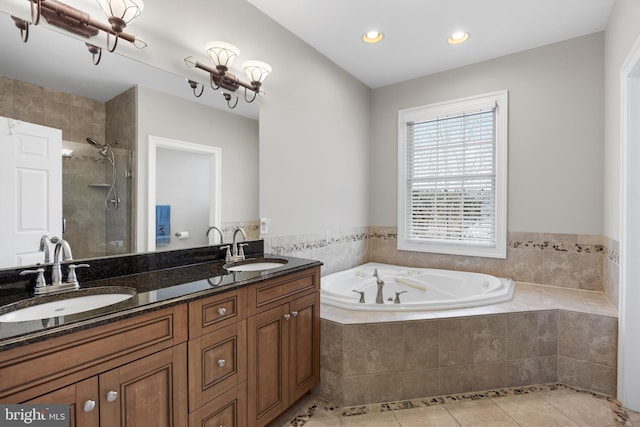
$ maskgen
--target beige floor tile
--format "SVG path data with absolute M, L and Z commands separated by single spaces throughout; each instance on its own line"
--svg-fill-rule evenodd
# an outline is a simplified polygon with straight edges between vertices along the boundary
M 543 426 L 547 427 L 558 426 L 577 426 L 577 424 L 563 414 L 542 398 L 534 394 L 529 394 L 525 395 L 497 397 L 492 399 L 494 403 L 498 406 L 521 426 L 527 426 L 534 427 Z
M 455 420 L 443 406 L 433 406 L 429 407 L 420 407 L 418 408 L 398 410 L 394 411 L 394 415 L 401 426 L 406 427 L 459 427 L 459 424 Z
M 628 416 L 629 414 L 629 419 L 633 422 L 640 422 L 640 413 L 631 410 L 627 410 Z
M 576 423 L 583 427 L 602 427 L 617 426 L 610 404 L 604 400 L 596 398 L 587 393 L 579 393 L 568 390 L 556 390 L 554 391 L 540 392 L 538 395 Z
M 340 417 L 341 426 L 346 427 L 386 427 L 401 426 L 398 422 L 391 411 L 387 412 L 377 413 L 372 413 L 361 415 L 342 417 Z
M 341 427 L 340 421 L 336 416 L 331 418 L 313 419 L 305 422 L 304 426 L 307 427 Z
M 504 427 L 517 425 L 511 418 L 494 403 L 490 400 L 479 400 L 466 402 L 449 404 L 443 405 L 461 426 L 466 427 L 478 426 Z

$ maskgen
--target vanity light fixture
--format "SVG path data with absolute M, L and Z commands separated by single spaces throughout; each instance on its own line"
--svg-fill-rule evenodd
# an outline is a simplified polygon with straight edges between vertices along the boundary
M 233 45 L 222 41 L 213 41 L 206 44 L 206 51 L 215 68 L 200 62 L 191 56 L 184 59 L 186 65 L 190 68 L 197 68 L 209 73 L 209 84 L 213 90 L 222 89 L 222 93 L 227 103 L 228 107 L 232 109 L 236 107 L 239 98 L 234 94 L 240 87 L 244 88 L 244 98 L 247 103 L 253 102 L 261 91 L 262 84 L 272 71 L 272 67 L 262 61 L 250 60 L 243 63 L 242 68 L 249 79 L 250 83 L 244 82 L 228 71 L 239 54 L 239 49 Z M 204 85 L 188 78 L 188 83 L 193 90 L 194 96 L 200 97 L 204 89 Z M 249 98 L 247 91 L 253 92 L 253 96 Z M 231 99 L 235 96 L 235 103 L 231 104 Z M 200 91 L 197 90 L 200 85 Z
M 469 37 L 469 33 L 461 31 L 451 34 L 448 38 L 448 43 L 451 44 L 459 44 L 465 42 Z
M 124 28 L 142 12 L 144 6 L 142 0 L 98 0 L 99 5 L 108 17 L 109 25 L 93 19 L 87 13 L 56 0 L 28 0 L 30 4 L 31 22 L 12 16 L 15 24 L 19 29 L 22 41 L 26 43 L 28 41 L 30 25 L 38 25 L 41 17 L 45 18 L 49 24 L 88 39 L 97 35 L 101 30 L 107 34 L 107 50 L 114 53 L 119 39 L 123 39 L 141 49 L 147 46 L 146 42 L 130 34 L 124 32 Z M 93 62 L 97 65 L 101 58 L 102 48 L 87 42 L 88 48 L 93 57 Z M 114 39 L 113 45 L 110 47 L 110 39 L 113 35 Z

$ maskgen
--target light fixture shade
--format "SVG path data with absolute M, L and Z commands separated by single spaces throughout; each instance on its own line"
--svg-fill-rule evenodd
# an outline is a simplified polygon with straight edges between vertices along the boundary
M 122 20 L 126 24 L 130 23 L 134 19 L 141 14 L 144 7 L 144 4 L 142 0 L 97 0 L 101 8 L 109 19 L 114 17 Z
M 272 71 L 272 67 L 264 62 L 256 60 L 248 60 L 243 63 L 243 69 L 245 73 L 253 84 L 255 82 L 261 84 L 269 75 Z
M 239 55 L 239 49 L 232 44 L 220 41 L 212 41 L 206 44 L 206 51 L 213 63 L 216 67 L 220 66 L 223 67 L 230 68 L 234 61 Z

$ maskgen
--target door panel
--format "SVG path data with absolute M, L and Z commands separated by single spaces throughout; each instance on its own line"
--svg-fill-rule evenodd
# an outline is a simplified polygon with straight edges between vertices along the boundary
M 0 180 L 3 184 L 0 188 L 0 198 L 10 209 L 0 209 L 0 234 L 13 244 L 0 246 L 0 268 L 19 265 L 29 265 L 44 262 L 43 253 L 38 251 L 41 235 L 62 237 L 62 179 L 61 130 L 0 117 L 0 145 L 11 148 L 3 150 L 3 164 L 0 170 Z

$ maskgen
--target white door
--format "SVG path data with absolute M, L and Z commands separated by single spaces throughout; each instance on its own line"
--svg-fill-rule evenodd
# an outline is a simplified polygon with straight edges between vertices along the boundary
M 44 235 L 62 237 L 62 183 L 61 130 L 14 120 L 0 116 L 0 144 L 2 155 L 0 166 L 0 234 L 4 242 L 0 246 L 0 268 L 40 263 L 44 261 L 44 253 L 38 251 L 40 239 Z

